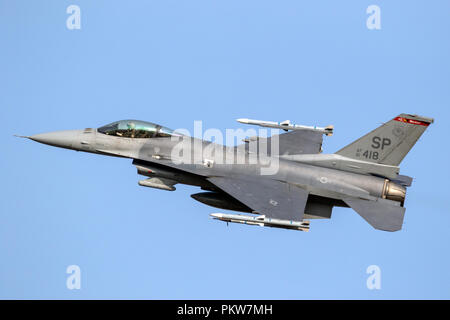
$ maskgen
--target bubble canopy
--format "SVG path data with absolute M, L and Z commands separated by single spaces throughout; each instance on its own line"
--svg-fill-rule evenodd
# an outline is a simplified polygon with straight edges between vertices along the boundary
M 101 127 L 96 130 L 103 134 L 114 136 L 132 138 L 148 138 L 169 137 L 173 135 L 173 130 L 156 124 L 144 121 L 136 120 L 120 120 Z

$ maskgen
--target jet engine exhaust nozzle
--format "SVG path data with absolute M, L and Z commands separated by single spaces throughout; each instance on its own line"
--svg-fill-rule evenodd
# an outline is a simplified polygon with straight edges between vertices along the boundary
M 406 188 L 400 185 L 390 181 L 386 178 L 384 185 L 382 194 L 382 198 L 383 198 L 399 202 L 403 205 L 405 200 L 406 194 Z

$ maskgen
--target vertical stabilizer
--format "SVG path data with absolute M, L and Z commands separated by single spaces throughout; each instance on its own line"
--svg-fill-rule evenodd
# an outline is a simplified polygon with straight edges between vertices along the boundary
M 337 152 L 335 153 L 349 158 L 389 165 L 398 166 L 403 159 L 430 124 L 433 123 L 434 119 L 416 115 L 404 114 L 400 115 L 365 135 Z

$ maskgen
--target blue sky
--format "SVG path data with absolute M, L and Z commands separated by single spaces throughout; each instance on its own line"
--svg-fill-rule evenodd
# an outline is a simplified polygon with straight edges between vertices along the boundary
M 229 299 L 347 299 L 450 298 L 450 240 L 448 120 L 450 116 L 450 3 L 446 1 L 308 1 L 229 0 L 155 1 L 70 0 L 14 1 L 0 0 L 0 116 L 2 123 L 0 230 L 0 298 L 46 298 Z M 401 173 L 416 177 L 407 194 L 404 230 L 394 233 L 375 231 L 351 209 L 335 208 L 332 220 L 312 221 L 310 233 L 226 224 L 208 218 L 216 210 L 196 202 L 188 196 L 199 189 L 180 185 L 175 193 L 139 187 L 137 173 L 130 161 L 59 149 L 12 137 L 15 133 L 27 135 L 56 130 L 97 127 L 119 119 L 135 118 L 155 122 L 173 128 L 193 129 L 193 120 L 202 120 L 204 128 L 240 128 L 235 118 L 252 118 L 277 121 L 288 119 L 307 125 L 335 125 L 335 135 L 324 138 L 324 153 L 331 153 L 402 112 L 415 113 L 437 119 L 402 163 Z M 373 3 L 381 7 L 381 30 L 366 29 L 366 8 Z M 81 267 L 81 290 L 66 289 L 66 267 L 75 264 Z M 375 264 L 381 268 L 381 290 L 366 289 L 366 267 Z M 73 3 L 81 7 L 81 30 L 66 29 L 67 7 Z

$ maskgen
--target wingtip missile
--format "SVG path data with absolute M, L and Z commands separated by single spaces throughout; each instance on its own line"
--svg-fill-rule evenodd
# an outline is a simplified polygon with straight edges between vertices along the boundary
M 266 127 L 278 129 L 282 129 L 286 131 L 291 130 L 308 130 L 313 131 L 320 132 L 328 136 L 330 136 L 333 134 L 334 126 L 330 125 L 326 127 L 310 126 L 292 124 L 290 120 L 287 120 L 280 122 L 267 121 L 251 119 L 243 118 L 238 118 L 237 122 L 245 124 L 253 125 L 257 125 L 262 127 Z
M 238 118 L 240 119 L 236 119 L 236 121 L 244 124 L 249 124 L 249 119 L 245 118 Z

